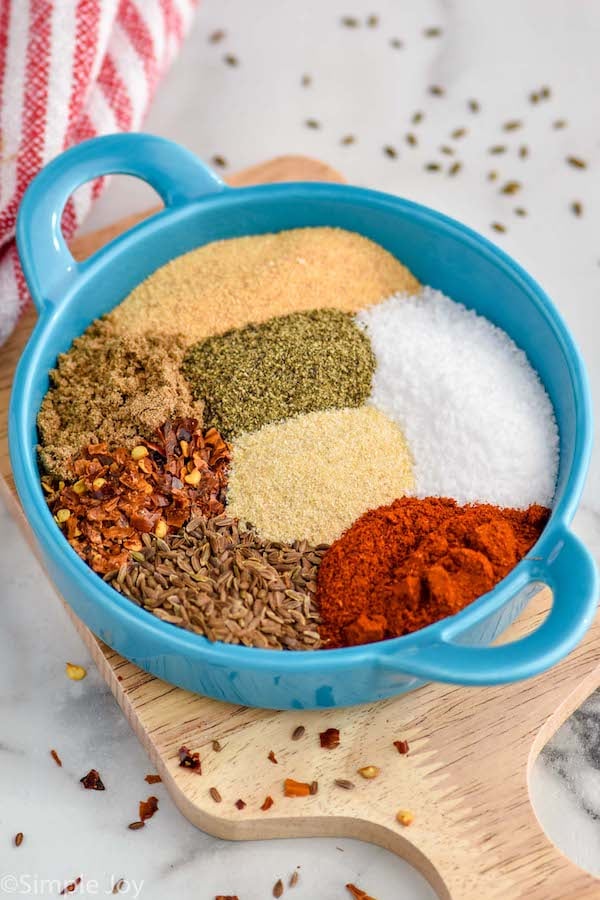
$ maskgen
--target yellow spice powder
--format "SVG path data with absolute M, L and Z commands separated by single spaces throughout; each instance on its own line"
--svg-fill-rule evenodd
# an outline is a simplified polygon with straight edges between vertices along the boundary
M 233 461 L 229 479 L 227 512 L 243 521 L 252 523 L 263 538 L 288 542 L 303 538 L 315 544 L 331 543 L 365 511 L 386 504 L 414 489 L 412 458 L 406 441 L 398 426 L 373 407 L 318 411 L 266 426 L 259 431 L 241 435 L 233 444 Z
M 359 234 L 336 228 L 314 227 L 283 231 L 278 233 L 229 239 L 211 243 L 178 257 L 156 271 L 137 287 L 108 317 L 119 333 L 141 334 L 182 335 L 188 344 L 251 322 L 261 322 L 280 314 L 328 307 L 355 312 L 397 292 L 416 293 L 420 286 L 408 269 L 382 247 Z

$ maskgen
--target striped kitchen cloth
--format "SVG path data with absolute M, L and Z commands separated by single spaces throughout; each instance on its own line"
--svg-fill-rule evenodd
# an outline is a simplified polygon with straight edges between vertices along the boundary
M 29 182 L 44 164 L 69 146 L 96 135 L 138 129 L 159 82 L 175 56 L 192 19 L 197 0 L 0 0 L 0 344 L 7 338 L 29 298 L 19 263 L 14 239 L 17 207 Z M 100 179 L 82 188 L 66 207 L 63 223 L 66 238 L 71 237 L 102 188 Z

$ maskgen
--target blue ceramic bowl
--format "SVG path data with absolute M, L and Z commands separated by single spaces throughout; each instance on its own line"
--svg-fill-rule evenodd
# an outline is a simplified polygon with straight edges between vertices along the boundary
M 22 265 L 40 317 L 16 372 L 10 411 L 10 447 L 13 472 L 23 507 L 53 581 L 75 612 L 99 638 L 140 667 L 169 682 L 221 700 L 268 708 L 300 708 L 342 706 L 386 698 L 432 680 L 469 685 L 491 685 L 527 678 L 553 665 L 576 645 L 594 618 L 598 578 L 591 556 L 569 529 L 582 488 L 591 448 L 591 412 L 587 380 L 579 352 L 551 301 L 531 278 L 499 249 L 461 224 L 431 210 L 393 196 L 339 184 L 296 183 L 229 189 L 191 153 L 169 142 L 146 134 L 102 137 L 77 146 L 50 163 L 30 186 L 19 211 L 17 238 Z M 560 467 L 553 514 L 534 550 L 496 588 L 456 615 L 405 637 L 359 647 L 316 652 L 277 652 L 215 643 L 162 622 L 118 594 L 93 573 L 68 545 L 44 502 L 36 459 L 36 416 L 57 358 L 92 321 L 114 307 L 143 279 L 172 258 L 213 240 L 299 227 L 336 226 L 365 234 L 402 260 L 419 279 L 475 309 L 507 331 L 524 350 L 539 373 L 554 404 L 560 432 Z M 67 199 L 80 184 L 107 173 L 126 173 L 146 180 L 163 198 L 166 207 L 80 264 L 72 258 L 60 232 L 61 213 Z M 537 630 L 518 642 L 488 647 L 513 621 L 542 583 L 554 593 L 553 610 Z

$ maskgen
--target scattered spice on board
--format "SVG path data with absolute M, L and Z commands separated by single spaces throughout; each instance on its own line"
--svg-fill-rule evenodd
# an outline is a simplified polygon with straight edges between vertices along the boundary
M 97 770 L 95 769 L 90 769 L 90 771 L 79 780 L 87 790 L 105 791 L 105 787 Z
M 163 782 L 161 776 L 157 774 L 147 774 L 144 779 L 149 785 Z
M 199 752 L 191 752 L 187 746 L 184 745 L 179 748 L 178 754 L 180 767 L 192 769 L 197 772 L 198 775 L 202 774 L 200 757 Z
M 390 39 L 389 43 L 392 48 L 396 49 L 400 49 L 404 46 L 402 41 L 398 38 L 395 37 Z
M 489 149 L 488 153 L 495 155 L 502 154 L 507 151 L 507 147 L 504 145 L 492 145 Z
M 578 157 L 574 156 L 568 156 L 566 159 L 567 162 L 571 167 L 579 169 L 586 169 L 587 165 L 586 161 Z
M 404 740 L 397 740 L 393 742 L 393 743 L 396 748 L 401 755 L 406 755 L 409 751 L 409 746 L 408 741 Z
M 273 750 L 272 749 L 269 753 L 267 758 L 274 764 L 278 764 L 278 761 Z
M 336 728 L 329 728 L 319 734 L 320 744 L 321 748 L 327 749 L 329 750 L 337 748 L 340 744 L 340 731 Z
M 218 740 L 213 740 L 212 743 L 212 748 L 214 752 L 221 752 L 222 748 L 222 746 Z
M 263 811 L 268 811 L 274 804 L 273 798 L 272 797 L 268 795 L 263 802 L 263 803 L 260 808 Z
M 521 159 L 525 159 L 528 158 L 529 154 L 529 149 L 527 145 L 521 145 L 518 150 L 518 154 Z
M 309 118 L 307 119 L 306 119 L 304 124 L 310 129 L 315 130 L 319 129 L 321 126 L 319 121 L 313 118 Z
M 227 161 L 224 156 L 218 154 L 212 155 L 212 161 L 214 165 L 220 168 L 227 168 Z
M 371 780 L 375 778 L 379 775 L 381 770 L 376 766 L 372 765 L 368 765 L 357 769 L 357 773 L 361 775 L 361 777 L 367 780 Z
M 82 666 L 68 662 L 67 661 L 65 668 L 66 673 L 68 678 L 75 681 L 79 681 L 84 679 L 87 674 L 87 670 Z M 65 521 L 69 518 L 67 517 L 62 519 Z
M 307 87 L 311 85 L 312 83 L 312 78 L 308 73 L 307 75 L 306 73 L 302 75 L 301 80 L 301 84 L 303 87 Z
M 158 809 L 158 798 L 154 796 L 149 796 L 147 799 L 139 802 L 139 819 L 144 822 L 152 818 Z
M 320 552 L 317 548 L 334 540 L 366 509 L 377 507 L 409 492 L 414 486 L 411 453 L 400 427 L 372 405 L 357 408 L 335 409 L 313 412 L 279 423 L 268 424 L 259 431 L 242 435 L 235 441 L 232 467 L 229 472 L 227 512 L 243 522 L 251 522 L 258 533 L 266 540 L 291 543 L 301 536 L 315 546 L 314 554 Z
M 114 885 L 112 889 L 112 894 L 114 895 L 119 893 L 127 886 L 124 878 L 120 878 Z
M 14 840 L 14 845 L 19 848 L 22 844 L 24 839 L 24 835 L 23 832 L 19 832 L 15 835 Z
M 284 887 L 283 882 L 280 878 L 273 886 L 272 893 L 273 897 L 277 898 L 281 898 L 284 892 Z
M 93 323 L 82 336 L 75 339 L 70 349 L 58 357 L 57 367 L 49 372 L 50 388 L 42 402 L 37 421 L 40 439 L 39 456 L 43 470 L 68 481 L 72 474 L 70 461 L 86 444 L 110 442 L 112 446 L 134 447 L 142 437 L 149 438 L 169 418 L 191 416 L 201 420 L 202 406 L 192 399 L 189 386 L 180 371 L 185 347 L 177 335 L 161 336 L 161 327 L 152 335 L 131 335 L 117 333 L 117 329 L 107 320 L 100 320 Z
M 318 792 L 318 781 L 314 780 L 310 783 L 310 795 L 316 795 Z
M 521 183 L 515 180 L 513 180 L 505 183 L 500 189 L 500 193 L 507 195 L 512 195 L 520 191 L 522 186 Z
M 53 759 L 57 765 L 57 766 L 62 767 L 62 761 L 59 756 L 56 750 L 51 748 L 50 753 L 50 754 Z
M 583 213 L 583 204 L 579 201 L 573 201 L 571 204 L 571 210 L 575 216 L 580 217 Z
M 355 900 L 375 900 L 377 899 L 367 894 L 365 891 L 351 883 L 346 884 L 346 888 Z
M 434 162 L 430 162 L 424 165 L 424 167 L 426 171 L 436 172 L 441 170 L 441 166 L 440 163 Z
M 191 347 L 183 361 L 183 372 L 191 383 L 194 396 L 204 404 L 204 423 L 217 428 L 227 439 L 248 431 L 257 431 L 265 425 L 317 410 L 361 406 L 369 394 L 375 363 L 369 340 L 348 313 L 333 309 L 317 309 L 312 311 L 294 313 L 213 336 Z
M 490 226 L 494 231 L 501 233 L 505 233 L 507 230 L 506 226 L 504 224 L 497 222 L 492 222 Z
M 238 66 L 239 62 L 238 58 L 234 54 L 228 53 L 223 58 L 225 63 L 230 66 L 234 67 Z
M 335 779 L 334 782 L 339 788 L 346 790 L 351 790 L 355 788 L 355 784 L 349 780 L 345 779 Z
M 271 234 L 255 235 L 213 242 L 200 247 L 171 261 L 152 274 L 109 314 L 106 320 L 116 333 L 176 335 L 190 345 L 206 338 L 252 322 L 259 323 L 280 314 L 326 308 L 355 311 L 401 290 L 412 293 L 419 289 L 418 282 L 398 260 L 380 246 L 361 235 L 338 228 L 308 227 Z M 156 425 L 169 418 L 167 413 Z
M 444 96 L 445 90 L 441 86 L 437 85 L 429 86 L 429 93 L 434 96 L 439 97 Z
M 265 648 L 316 649 L 320 646 L 318 627 L 319 618 L 314 602 L 317 570 L 327 546 L 314 546 L 303 540 L 287 546 L 261 539 L 253 530 L 241 530 L 235 518 L 224 515 L 214 519 L 194 518 L 177 534 L 171 534 L 162 539 L 147 535 L 143 551 L 134 557 L 128 567 L 112 573 L 107 579 L 117 590 L 162 620 L 215 640 Z M 173 584 L 177 584 L 177 594 L 173 594 Z
M 291 888 L 295 887 L 298 883 L 299 879 L 299 873 L 296 869 L 296 871 L 294 871 L 290 877 L 289 882 L 289 887 Z
M 503 131 L 512 131 L 520 129 L 523 125 L 522 121 L 518 120 L 509 120 L 503 124 Z
M 392 159 L 396 159 L 398 157 L 398 153 L 395 147 L 391 145 L 386 145 L 383 147 L 383 151 L 386 156 Z
M 425 28 L 423 32 L 425 37 L 438 37 L 442 35 L 442 28 L 437 26 L 433 26 Z
M 417 138 L 413 133 L 406 133 L 405 138 L 406 142 L 411 146 L 417 146 L 418 143 Z
M 222 797 L 220 793 L 216 787 L 212 787 L 209 789 L 209 793 L 212 799 L 215 803 L 222 803 Z
M 413 823 L 414 819 L 414 814 L 409 810 L 400 809 L 396 815 L 396 819 L 402 826 L 407 827 Z
M 243 810 L 246 806 L 247 805 L 245 801 L 240 798 L 240 799 L 236 800 L 235 805 L 238 810 Z
M 131 830 L 140 830 L 140 829 L 145 827 L 145 822 L 143 821 L 134 821 L 128 825 L 128 829 Z
M 527 213 L 526 209 L 522 207 L 515 207 L 514 212 L 517 216 L 522 217 L 526 217 Z
M 455 154 L 455 149 L 448 145 L 441 145 L 439 148 L 440 153 L 442 153 L 445 155 L 449 155 L 451 156 Z
M 301 782 L 287 777 L 284 782 L 284 796 L 289 797 L 305 797 L 311 795 L 311 786 L 309 783 Z
M 448 175 L 453 176 L 457 174 L 462 169 L 462 165 L 458 160 L 450 165 L 448 171 Z
M 424 117 L 424 113 L 421 111 L 415 111 L 412 116 L 411 121 L 413 125 L 415 125 L 419 124 L 423 121 Z
M 373 28 L 378 26 L 379 22 L 379 17 L 374 14 L 369 14 L 366 19 L 366 25 Z
M 350 134 L 346 135 L 345 135 L 341 138 L 340 142 L 342 146 L 348 146 L 355 143 L 356 139 L 354 135 Z
M 217 29 L 210 34 L 209 38 L 209 42 L 213 44 L 219 43 L 226 37 L 226 32 L 222 29 Z
M 450 135 L 452 139 L 460 139 L 467 134 L 467 129 L 463 127 L 460 127 L 453 130 Z
M 346 27 L 351 28 L 355 28 L 359 27 L 359 20 L 352 16 L 345 16 L 341 18 L 341 24 Z
M 305 734 L 306 730 L 303 725 L 299 725 L 294 728 L 291 737 L 292 741 L 297 741 L 301 739 Z
M 542 86 L 540 90 L 540 98 L 545 100 L 550 99 L 551 95 L 551 90 L 549 86 Z
M 322 620 L 321 635 L 326 646 L 357 645 L 409 633 L 455 613 L 496 585 L 530 549 L 541 533 L 548 519 L 549 510 L 535 505 L 526 510 L 504 509 L 487 504 L 474 504 L 461 507 L 454 500 L 436 497 L 421 499 L 412 497 L 399 499 L 389 506 L 366 512 L 330 549 L 323 559 L 318 575 L 318 595 Z
M 562 119 L 557 119 L 559 120 L 555 120 L 552 124 L 552 127 L 556 130 L 561 130 L 565 128 L 566 128 L 567 124 L 566 120 Z
M 47 501 L 51 510 L 61 523 L 67 540 L 80 556 L 99 574 L 117 573 L 129 560 L 130 553 L 144 549 L 143 536 L 153 532 L 159 539 L 177 530 L 195 514 L 217 515 L 223 511 L 230 450 L 214 427 L 203 433 L 195 419 L 181 419 L 172 423 L 168 421 L 158 430 L 155 438 L 129 450 L 123 447 L 112 449 L 105 443 L 87 445 L 72 463 L 74 481 L 61 488 L 46 476 Z M 67 513 L 61 521 L 59 514 L 63 509 Z
M 489 181 L 493 181 L 497 180 L 498 176 L 498 172 L 494 170 L 488 171 L 487 178 Z
M 470 99 L 468 102 L 468 106 L 469 110 L 473 113 L 478 113 L 481 109 L 479 101 L 478 101 L 474 99 Z
M 75 880 L 67 885 L 60 891 L 60 895 L 65 895 L 65 894 L 74 892 L 79 885 L 80 885 L 82 880 L 81 876 L 78 876 Z

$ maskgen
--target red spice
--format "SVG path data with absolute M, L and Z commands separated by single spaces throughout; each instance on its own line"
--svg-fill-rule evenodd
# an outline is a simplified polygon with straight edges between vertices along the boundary
M 347 889 L 355 900 L 376 900 L 365 892 L 365 891 L 351 883 L 346 884 Z
M 139 806 L 139 819 L 144 822 L 152 817 L 158 809 L 158 798 L 151 796 L 144 801 L 140 801 Z
M 192 752 L 185 746 L 181 746 L 178 752 L 179 758 L 179 766 L 182 767 L 191 769 L 196 771 L 198 775 L 202 774 L 199 752 Z
M 363 515 L 326 551 L 318 573 L 317 603 L 322 617 L 321 636 L 329 647 L 356 645 L 410 633 L 457 612 L 498 583 L 532 547 L 547 522 L 549 510 L 535 504 L 526 510 L 504 509 L 488 504 L 458 505 L 453 499 L 441 498 L 422 499 L 405 497 Z
M 320 742 L 321 747 L 325 749 L 334 749 L 338 747 L 340 743 L 340 733 L 338 728 L 329 728 L 319 734 Z
M 287 797 L 305 797 L 311 795 L 311 784 L 301 782 L 288 778 L 284 780 L 284 795 Z
M 105 787 L 97 770 L 91 769 L 87 774 L 80 779 L 80 781 L 86 789 L 101 791 L 105 791 Z
M 51 748 L 50 753 L 50 754 L 53 759 L 58 766 L 62 768 L 62 762 L 56 750 Z
M 153 784 L 160 783 L 162 780 L 160 775 L 156 774 L 147 774 L 144 779 L 147 783 L 151 785 Z
M 404 740 L 397 740 L 393 742 L 399 753 L 403 755 L 407 754 L 409 751 L 409 746 L 408 741 Z
M 242 799 L 238 799 L 235 803 L 236 809 L 241 810 L 245 808 L 247 804 Z
M 214 900 L 239 900 L 238 896 L 236 895 L 217 895 Z
M 73 882 L 67 885 L 60 891 L 60 895 L 64 895 L 68 893 L 74 892 L 81 882 L 81 878 L 79 875 Z
M 266 811 L 270 809 L 274 804 L 273 798 L 271 796 L 267 796 L 264 801 L 260 808 L 261 808 L 262 811 Z
M 276 758 L 273 750 L 272 749 L 269 753 L 267 758 L 274 764 L 278 764 L 278 760 Z
M 168 422 L 158 429 L 155 441 L 142 441 L 139 446 L 148 450 L 148 455 L 135 459 L 132 450 L 122 447 L 112 448 L 106 443 L 87 445 L 71 463 L 75 482 L 62 487 L 56 478 L 46 476 L 41 480 L 47 493 L 46 499 L 53 514 L 68 515 L 64 522 L 58 517 L 67 540 L 80 556 L 99 574 L 105 575 L 118 569 L 128 561 L 130 552 L 142 550 L 140 534 L 155 532 L 161 537 L 168 532 L 176 532 L 194 515 L 216 516 L 223 512 L 228 468 L 231 455 L 229 447 L 213 427 L 203 433 L 195 419 L 185 418 Z

